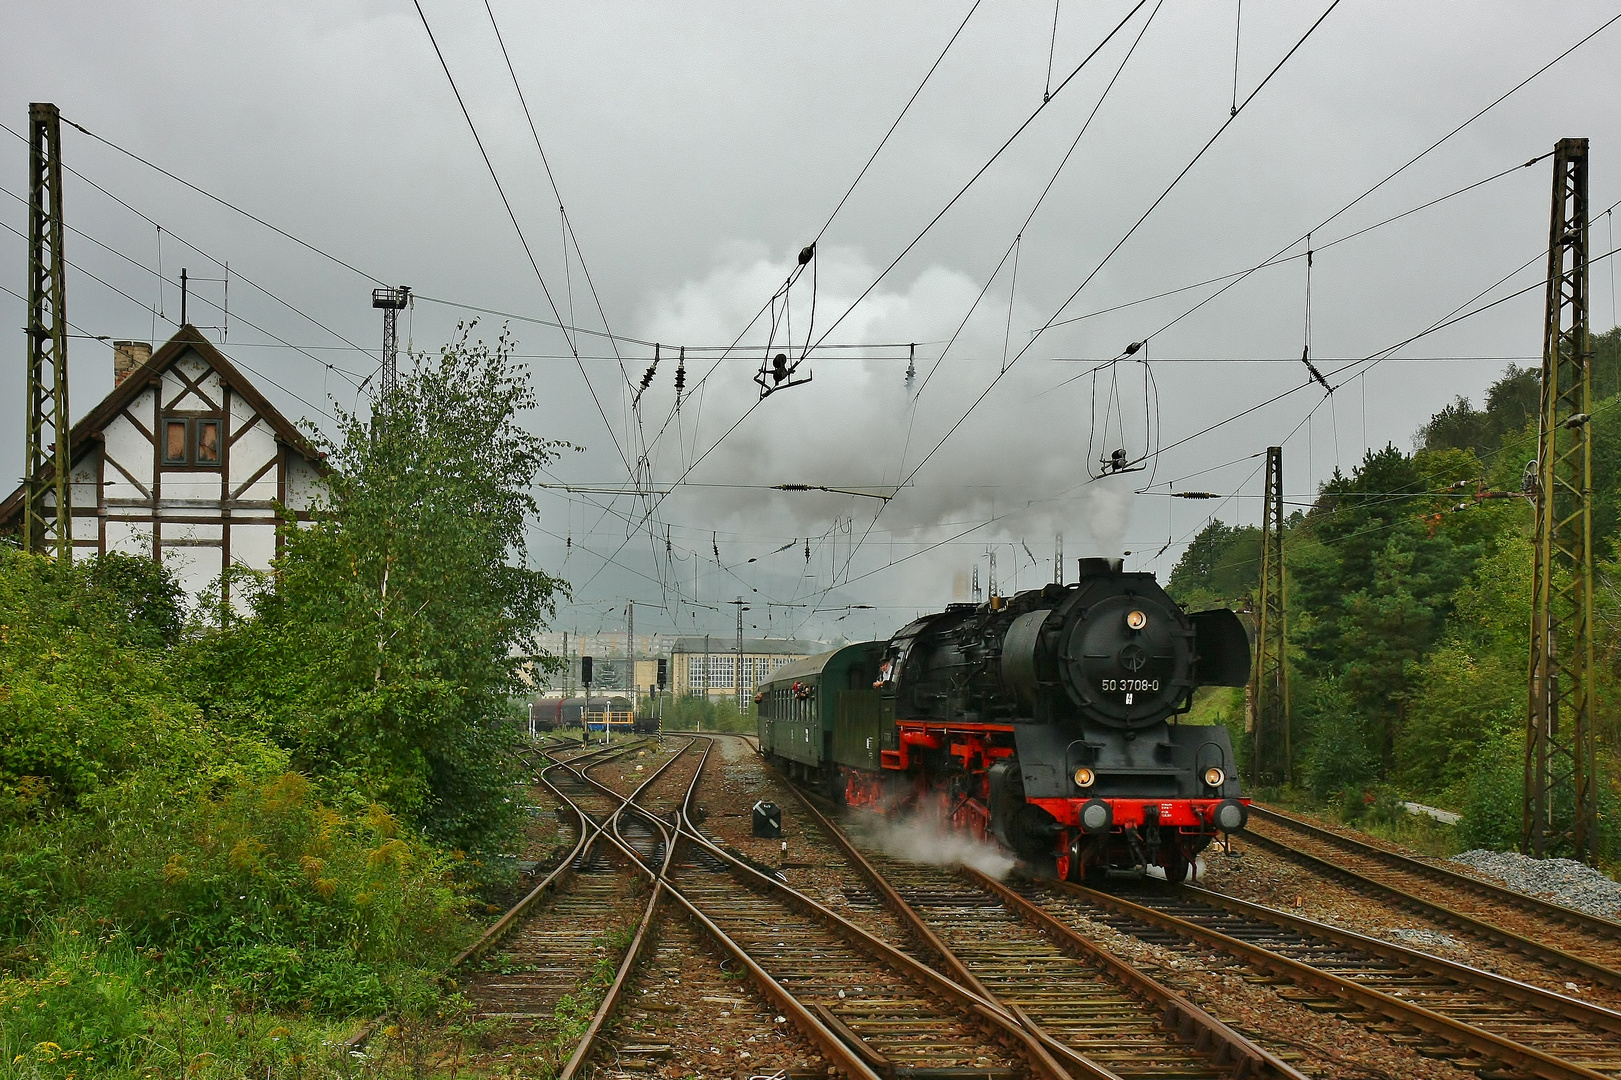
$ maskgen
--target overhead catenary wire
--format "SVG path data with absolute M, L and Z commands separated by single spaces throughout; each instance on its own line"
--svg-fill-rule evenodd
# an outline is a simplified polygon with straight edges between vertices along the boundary
M 63 259 L 66 265 L 128 300 L 145 311 L 154 312 L 154 308 L 71 260 Z M 246 363 L 240 363 L 243 367 L 276 388 L 330 420 L 338 420 L 333 415 L 275 380 L 256 371 Z M 352 377 L 341 369 L 312 357 L 329 370 L 342 375 L 353 383 Z M 239 315 L 239 319 L 254 329 L 269 336 L 274 335 Z M 26 240 L 26 235 L 6 223 L 0 221 L 0 226 Z M 178 328 L 181 324 L 163 315 L 165 321 Z M 200 296 L 199 300 L 217 309 L 218 305 Z
M 912 95 L 865 164 L 855 180 L 830 215 L 810 247 L 814 249 L 827 229 L 869 168 L 889 138 L 942 61 L 979 5 L 980 0 L 976 0 L 973 5 L 943 49 Z M 703 454 L 698 454 L 694 459 L 685 463 L 681 473 L 674 483 L 677 487 L 701 463 L 749 418 L 764 398 L 762 397 L 751 403 L 741 416 L 704 450 Z M 704 389 L 710 377 L 719 368 L 719 360 L 712 362 L 708 370 L 698 379 L 691 392 L 699 396 L 699 409 L 701 410 Z M 769 300 L 755 314 L 745 326 L 723 356 L 733 351 L 748 332 L 770 306 L 773 301 Z M 670 423 L 680 415 L 679 409 L 672 409 L 650 445 L 650 449 L 658 444 L 669 427 Z M 791 285 L 796 272 L 803 269 L 803 261 L 795 271 L 791 271 L 787 285 Z M 699 418 L 695 417 L 693 427 L 693 437 L 696 443 Z M 832 327 L 822 335 L 822 340 L 831 335 Z M 654 502 L 647 513 L 650 515 L 658 504 Z M 1139 0 L 1139 8 L 1147 0 Z
M 817 233 L 809 248 L 813 251 L 856 188 L 955 43 L 982 0 L 975 1 L 856 176 Z M 752 403 L 741 418 L 729 428 L 701 455 L 683 465 L 681 479 L 686 476 L 742 424 L 758 405 L 761 398 Z M 774 301 L 769 298 L 748 322 L 731 345 L 722 353 L 722 359 L 733 351 Z M 698 395 L 700 413 L 705 389 L 709 379 L 720 366 L 717 360 L 698 379 L 689 393 Z M 648 452 L 660 442 L 671 423 L 680 417 L 679 399 L 649 445 Z M 803 266 L 803 261 L 791 274 L 782 289 L 789 287 Z M 694 449 L 698 435 L 698 417 L 694 417 L 693 429 Z
M 561 313 L 540 269 L 528 239 L 519 221 L 485 147 L 463 97 L 434 34 L 419 0 L 412 0 L 435 54 L 438 59 L 495 187 L 549 306 L 560 326 L 563 322 Z M 582 378 L 627 472 L 633 475 L 635 471 L 618 437 L 582 364 L 580 370 Z M 564 330 L 564 337 L 572 352 L 578 352 L 573 336 Z
M 1244 110 L 1267 86 L 1340 4 L 1342 0 L 1331 0 L 1330 4 L 1239 106 L 1238 112 L 1228 117 L 1118 241 L 1110 249 L 1041 328 L 1037 330 L 1011 361 L 974 400 L 930 450 L 907 475 L 908 480 L 926 465 L 994 389 L 1012 366 L 1036 344 L 1042 333 L 1053 325 L 1063 312 L 1140 228 L 1205 155 Z
M 1028 229 L 1085 135 L 1129 63 L 1161 8 L 1164 0 L 1158 0 L 1098 97 L 1074 138 L 1052 171 L 1015 235 L 1015 239 L 989 276 L 917 389 L 910 394 L 907 434 L 903 442 L 898 471 L 903 471 L 917 416 L 918 400 L 942 365 L 1011 254 L 1016 256 L 1023 233 Z M 1005 347 L 1001 367 L 1004 374 L 1008 365 Z M 1010 320 L 1012 312 L 1012 291 L 1010 287 Z M 909 366 L 908 380 L 913 376 Z
M 1049 105 L 1088 65 L 1146 4 L 1148 0 L 1139 0 L 1121 20 L 1051 93 L 1048 99 L 1038 106 L 1008 137 L 989 158 L 864 289 L 828 327 L 822 337 L 828 337 L 866 298 L 978 181 Z
M 484 5 L 500 50 L 557 204 L 560 216 L 560 230 L 563 234 L 565 267 L 567 272 L 567 246 L 572 244 L 575 256 L 579 263 L 608 339 L 618 354 L 617 341 L 612 333 L 605 310 L 586 261 L 580 248 L 559 187 L 543 145 L 490 1 L 484 0 Z M 574 323 L 571 295 L 569 323 Z M 622 373 L 628 382 L 628 375 L 621 366 Z
M 342 348 L 359 352 L 370 357 L 370 352 L 324 324 L 273 292 L 238 271 L 233 275 L 243 282 L 321 329 L 326 331 L 345 343 Z M 359 379 L 363 381 L 354 384 L 357 390 L 363 390 L 365 377 L 332 364 L 313 355 L 310 351 L 311 347 L 291 343 L 244 318 L 239 314 L 238 318 L 254 329 L 273 338 L 275 346 L 291 349 L 302 354 L 329 370 L 351 380 Z M 177 286 L 176 282 L 164 277 L 160 269 L 154 270 L 136 259 L 70 224 L 64 223 L 65 229 L 140 269 L 157 277 L 161 285 Z M 170 321 L 161 307 L 152 307 L 119 290 L 114 290 L 150 311 L 154 320 Z M 210 254 L 171 232 L 178 241 L 217 265 L 223 265 Z M 7 189 L 0 188 L 6 194 L 26 205 L 26 200 Z M 197 299 L 219 310 L 225 310 L 199 294 Z M 6 228 L 20 236 L 24 235 L 7 224 Z M 111 285 L 99 278 L 94 279 L 112 289 Z M 88 274 L 83 267 L 74 267 Z M 131 211 L 146 217 L 130 207 Z M 127 207 L 127 203 L 117 200 Z
M 1045 103 L 1050 100 L 1051 79 L 1055 53 L 1057 28 L 1060 10 L 1061 0 L 1055 0 L 1054 6 L 1045 83 L 1044 81 L 1043 102 Z
M 1052 324 L 1053 328 L 1070 325 L 1208 286 L 1246 278 L 1260 270 L 1283 265 L 1306 257 L 1304 251 L 1286 255 L 1293 242 L 1272 257 L 1244 269 L 1227 273 L 1057 321 Z M 1551 156 L 1551 152 L 1507 168 L 1457 189 L 1397 213 L 1346 235 L 1316 246 L 1317 254 L 1346 242 L 1502 178 L 1519 172 Z M 1172 324 L 1168 324 L 1146 336 L 1151 338 L 1159 335 Z
M 1271 258 L 1276 259 L 1314 232 L 1319 232 L 1490 112 L 1503 102 L 1621 19 L 1618 13 L 1565 49 L 1406 161 L 1304 234 L 1284 246 Z M 1264 260 L 1147 336 L 1151 338 L 1166 331 L 1232 288 L 1247 277 L 1270 263 L 1270 259 Z M 1528 162 L 1520 168 L 1528 167 L 1550 155 L 1545 154 Z

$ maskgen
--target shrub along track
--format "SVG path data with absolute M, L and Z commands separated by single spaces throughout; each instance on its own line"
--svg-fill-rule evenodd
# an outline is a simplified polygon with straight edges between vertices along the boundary
M 1621 924 L 1508 890 L 1464 874 L 1345 836 L 1272 809 L 1255 806 L 1244 838 L 1251 844 L 1362 893 L 1422 915 L 1474 939 L 1529 959 L 1542 967 L 1604 987 L 1609 1004 L 1621 1000 Z

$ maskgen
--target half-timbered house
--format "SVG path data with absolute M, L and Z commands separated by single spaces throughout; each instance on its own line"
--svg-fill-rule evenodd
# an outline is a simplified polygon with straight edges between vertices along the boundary
M 193 600 L 218 587 L 226 566 L 267 570 L 281 543 L 278 522 L 287 515 L 305 520 L 321 495 L 325 468 L 316 449 L 217 348 L 189 324 L 154 353 L 146 342 L 117 342 L 114 347 L 114 390 L 71 429 L 73 551 L 76 558 L 109 551 L 148 556 L 168 566 Z M 0 533 L 16 534 L 22 524 L 24 488 L 20 487 L 0 505 Z M 54 515 L 54 496 L 47 501 L 47 516 Z

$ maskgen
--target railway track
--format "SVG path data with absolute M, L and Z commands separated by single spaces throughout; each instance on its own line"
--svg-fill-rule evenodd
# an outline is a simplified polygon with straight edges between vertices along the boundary
M 1110 955 L 992 879 L 906 862 L 878 853 L 858 832 L 854 840 L 836 825 L 800 789 L 785 785 L 796 794 L 801 808 L 912 931 L 921 949 L 938 960 L 953 980 L 1014 1017 L 1075 1075 L 1133 1078 L 1202 1078 L 1268 1076 L 1298 1080 L 1302 1075 L 1278 1055 L 1251 1042 L 1180 995 Z
M 538 776 L 574 813 L 575 843 L 566 858 L 452 965 L 469 969 L 463 988 L 481 1016 L 503 1019 L 540 1033 L 557 1020 L 558 1006 L 612 971 L 624 947 L 622 937 L 634 924 L 638 886 L 633 862 L 602 839 L 602 829 L 619 804 L 615 799 L 602 795 L 587 777 L 587 770 L 612 761 L 640 745 L 634 743 L 580 754 L 570 764 L 558 763 L 543 767 Z
M 1160 1063 L 1179 1075 L 1215 1075 L 1210 1057 L 1190 1053 L 1187 1043 L 1166 1046 L 1166 1030 L 1142 1026 L 1123 1005 L 1154 992 L 1141 972 L 1110 973 L 1075 966 L 1090 946 L 1069 924 L 1090 920 L 1154 945 L 1191 952 L 1217 948 L 1284 988 L 1283 995 L 1310 1009 L 1362 1023 L 1428 1056 L 1445 1057 L 1486 1077 L 1621 1078 L 1621 1013 L 1412 950 L 1193 887 L 1164 887 L 1128 899 L 1067 885 L 1023 883 L 1010 888 L 970 869 L 957 875 L 872 854 L 851 852 L 892 887 L 951 962 L 965 964 L 961 979 L 1039 1023 L 1047 1032 L 1074 1040 L 1072 1048 L 1123 1077 Z M 1104 1047 L 1086 1026 L 1087 1010 L 1072 989 L 1082 985 L 1098 995 L 1096 1016 L 1106 1016 Z M 1258 1072 L 1286 1065 L 1248 1059 L 1244 1067 Z M 1197 1029 L 1186 1016 L 1167 1010 L 1184 1033 Z M 1215 1032 L 1199 1030 L 1195 1048 L 1211 1046 Z M 820 818 L 820 812 L 799 792 L 803 806 Z
M 1061 922 L 1099 924 L 1151 944 L 1190 954 L 1215 949 L 1294 987 L 1284 995 L 1310 1008 L 1373 1027 L 1429 1056 L 1445 1057 L 1484 1075 L 1565 1080 L 1621 1077 L 1621 1014 L 1411 950 L 1189 886 L 1136 891 L 1129 898 L 1064 883 L 1046 882 L 1023 887 L 1032 900 Z
M 1458 872 L 1347 837 L 1267 807 L 1253 807 L 1245 841 L 1318 873 L 1437 921 L 1467 935 L 1614 991 L 1621 991 L 1621 924 L 1508 890 Z
M 666 836 L 666 859 L 658 871 L 643 864 L 654 883 L 649 918 L 663 896 L 681 908 L 754 982 L 757 988 L 838 1072 L 865 1080 L 894 1077 L 916 1080 L 1012 1080 L 1033 1077 L 1067 1080 L 1072 1074 L 1111 1080 L 1106 1070 L 1071 1074 L 1017 1019 L 918 961 L 708 840 L 691 820 L 691 807 L 699 776 L 696 772 L 681 809 L 671 823 L 625 803 L 625 814 L 637 814 Z M 576 1076 L 616 1003 L 612 990 L 562 1077 Z M 629 955 L 615 986 L 621 990 L 635 958 Z M 628 855 L 634 849 L 615 834 L 613 839 Z
M 1156 1077 L 1216 1078 L 1250 1074 L 1299 1076 L 1293 1069 L 1274 1068 L 1266 1055 L 1235 1035 L 1230 1042 L 1222 1039 L 1224 1025 L 1210 1018 L 1205 1024 L 1165 1022 L 1167 1003 L 1176 996 L 1167 990 L 1159 1001 L 1141 979 L 1128 979 L 1062 929 L 1027 911 L 1017 898 L 989 881 L 866 852 L 869 862 L 994 999 L 1030 1017 L 1066 1046 L 1125 1080 Z M 1198 1012 L 1189 1003 L 1178 1001 L 1187 1013 Z
M 637 940 L 645 939 L 661 898 L 687 912 L 689 924 L 725 952 L 817 1050 L 799 1067 L 814 1073 L 830 1067 L 849 1076 L 929 1078 L 1063 1076 L 1107 1078 L 1301 1075 L 1274 1053 L 1252 1043 L 1165 987 L 1087 942 L 1070 924 L 1096 923 L 1170 949 L 1227 952 L 1297 1003 L 1381 1030 L 1389 1039 L 1491 1078 L 1621 1078 L 1621 1014 L 1407 949 L 1191 887 L 1163 888 L 1128 898 L 1060 884 L 1005 886 L 970 871 L 956 874 L 864 854 L 828 824 L 891 907 L 901 904 L 918 929 L 917 944 L 928 965 L 871 935 L 704 836 L 691 818 L 692 800 L 701 776 L 700 760 L 675 811 L 669 782 L 641 810 L 581 772 L 581 788 L 563 793 L 602 823 L 600 840 L 635 862 L 652 888 Z M 640 945 L 631 945 L 613 985 L 563 1077 L 580 1075 L 634 968 Z M 741 1009 L 744 1001 L 718 984 L 709 1000 Z M 640 1048 L 621 1039 L 615 1049 L 621 1059 Z

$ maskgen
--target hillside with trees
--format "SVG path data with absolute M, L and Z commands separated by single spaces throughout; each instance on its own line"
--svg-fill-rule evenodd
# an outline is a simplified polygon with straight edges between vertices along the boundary
M 1539 373 L 1511 365 L 1488 390 L 1481 410 L 1461 396 L 1434 415 L 1415 435 L 1411 453 L 1389 444 L 1321 484 L 1310 507 L 1287 518 L 1284 540 L 1296 787 L 1300 796 L 1330 805 L 1351 820 L 1375 802 L 1390 805 L 1398 796 L 1462 811 L 1456 844 L 1510 849 L 1518 839 L 1522 793 L 1533 522 L 1529 499 L 1517 497 L 1536 449 Z M 1617 692 L 1621 687 L 1621 566 L 1621 334 L 1621 327 L 1594 339 L 1594 536 L 1600 570 L 1596 578 L 1600 763 L 1600 859 L 1613 868 L 1620 859 Z M 1168 579 L 1170 593 L 1189 606 L 1243 606 L 1257 587 L 1260 537 L 1256 529 L 1211 520 L 1197 535 Z

